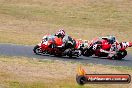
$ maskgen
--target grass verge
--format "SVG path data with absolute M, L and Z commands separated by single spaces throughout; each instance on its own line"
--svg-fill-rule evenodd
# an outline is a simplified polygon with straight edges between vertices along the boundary
M 68 1 L 62 0 L 61 1 L 55 0 L 44 0 L 46 1 L 38 0 L 20 0 L 22 1 L 13 0 L 7 1 L 9 0 L 1 0 L 0 3 L 0 42 L 9 43 L 25 44 L 28 45 L 37 44 L 41 39 L 44 34 L 50 33 L 54 33 L 60 28 L 64 28 L 68 34 L 76 38 L 79 38 L 91 40 L 93 38 L 98 36 L 113 35 L 117 36 L 120 42 L 121 41 L 131 41 L 132 35 L 131 37 L 132 31 L 131 32 L 132 24 L 132 2 L 129 0 L 102 0 L 104 1 L 96 0 L 97 1 L 89 0 L 66 0 Z
M 129 69 L 126 69 L 126 67 L 111 66 L 100 65 L 92 64 L 88 64 L 68 62 L 55 60 L 45 60 L 34 58 L 20 57 L 16 57 L 0 56 L 0 78 L 0 86 L 2 86 L 4 88 L 54 88 L 95 88 L 110 88 L 114 87 L 115 88 L 126 88 L 131 87 L 131 83 L 129 84 L 89 84 L 82 86 L 78 85 L 75 80 L 75 78 L 77 71 L 78 66 L 82 65 L 81 66 L 88 72 L 86 73 L 107 74 L 124 74 L 126 73 L 132 75 L 132 71 L 131 67 L 127 67 Z

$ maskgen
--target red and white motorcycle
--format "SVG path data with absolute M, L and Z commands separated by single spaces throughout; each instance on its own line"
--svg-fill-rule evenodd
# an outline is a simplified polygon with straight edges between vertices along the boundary
M 51 35 L 45 35 L 42 40 L 39 44 L 35 46 L 33 50 L 35 54 L 41 55 L 42 54 L 46 54 L 58 56 L 67 56 L 71 57 L 74 56 L 78 57 L 81 56 L 81 51 L 79 50 L 80 44 L 80 42 L 76 40 L 74 41 L 76 41 L 76 45 L 74 49 L 68 48 L 67 49 L 60 47 L 59 49 L 59 46 L 62 46 L 63 42 L 62 43 L 62 38 L 58 38 L 57 36 Z M 69 46 L 72 44 L 69 42 L 68 45 Z
M 114 44 L 110 44 L 105 41 L 101 41 L 100 43 L 100 41 L 95 43 L 92 43 L 97 40 L 92 40 L 92 41 L 87 48 L 83 49 L 82 54 L 82 55 L 86 56 L 90 56 L 94 55 L 100 57 L 106 57 L 110 59 L 120 60 L 126 56 L 127 54 L 126 48 L 127 50 L 127 48 L 132 46 L 132 42 L 119 42 L 121 43 L 115 42 Z

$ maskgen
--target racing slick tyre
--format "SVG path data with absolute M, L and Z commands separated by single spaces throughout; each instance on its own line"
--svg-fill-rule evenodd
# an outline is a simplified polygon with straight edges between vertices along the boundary
M 120 52 L 122 56 L 123 59 L 127 54 L 127 51 L 125 50 L 121 51 Z
M 83 55 L 88 57 L 93 55 L 93 54 L 92 50 L 88 49 L 83 50 L 83 54 L 82 52 Z
M 34 53 L 38 55 L 41 55 L 42 53 L 41 48 L 37 45 L 36 45 L 33 50 Z
M 67 49 L 64 51 L 64 55 L 69 56 L 69 58 L 72 58 L 73 54 L 72 56 L 72 50 L 71 49 Z
M 121 51 L 120 51 L 117 53 L 118 54 L 113 57 L 115 60 L 122 60 L 122 58 L 123 58 L 127 55 L 127 51 L 125 50 Z

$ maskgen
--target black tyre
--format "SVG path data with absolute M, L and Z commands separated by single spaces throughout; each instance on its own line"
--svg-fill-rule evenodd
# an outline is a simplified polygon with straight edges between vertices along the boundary
M 42 52 L 41 48 L 37 45 L 36 45 L 33 50 L 34 53 L 38 55 L 41 55 L 42 53 Z
M 120 51 L 117 53 L 118 54 L 113 57 L 115 60 L 120 60 L 124 58 L 127 54 L 127 51 L 125 50 L 121 51 Z
M 73 54 L 72 56 L 72 50 L 70 49 L 66 49 L 64 52 L 65 57 L 66 56 L 69 56 L 69 58 L 72 58 Z
M 120 51 L 120 52 L 122 56 L 123 59 L 127 54 L 127 51 L 125 49 L 124 51 Z
M 85 51 L 84 49 L 82 55 L 87 56 L 88 57 L 93 55 L 93 51 L 89 49 L 85 49 Z

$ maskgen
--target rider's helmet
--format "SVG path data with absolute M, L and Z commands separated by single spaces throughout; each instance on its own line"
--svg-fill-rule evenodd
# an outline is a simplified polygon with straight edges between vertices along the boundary
M 116 40 L 115 36 L 108 36 L 108 40 L 110 44 L 114 44 L 112 43 L 116 42 Z
M 66 35 L 64 30 L 62 29 L 61 29 L 54 35 L 62 38 Z

